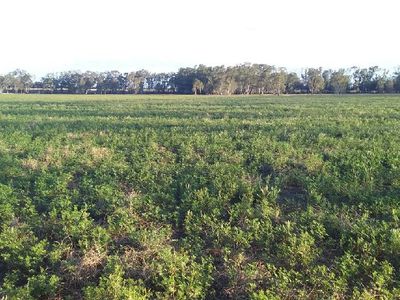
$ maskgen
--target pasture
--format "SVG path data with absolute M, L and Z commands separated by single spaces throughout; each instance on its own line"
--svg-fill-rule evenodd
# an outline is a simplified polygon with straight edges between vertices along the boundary
M 240 96 L 82 95 L 0 95 L 0 296 L 9 299 L 344 299 L 393 299 L 400 297 L 400 95 Z

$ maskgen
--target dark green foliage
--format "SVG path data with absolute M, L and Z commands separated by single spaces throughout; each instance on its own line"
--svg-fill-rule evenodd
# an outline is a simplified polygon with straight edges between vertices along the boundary
M 200 66 L 181 68 L 176 72 L 170 73 L 153 73 L 143 70 L 127 73 L 122 73 L 118 71 L 96 72 L 88 71 L 84 72 L 74 71 L 47 74 L 38 81 L 32 83 L 32 76 L 25 71 L 19 69 L 4 75 L 0 75 L 0 92 L 15 93 L 74 94 L 193 94 L 221 95 L 247 94 L 276 94 L 333 93 L 337 94 L 350 93 L 389 93 L 400 92 L 400 80 L 399 71 L 392 73 L 377 66 L 361 69 L 357 67 L 336 70 L 317 68 L 308 68 L 300 75 L 294 72 L 288 72 L 285 68 L 264 64 L 257 64 L 245 63 L 233 66 Z
M 13 299 L 396 299 L 400 297 L 400 116 L 400 98 L 395 96 L 311 96 L 281 97 L 83 96 L 46 96 L 2 95 L 0 99 L 0 298 Z M 212 82 L 213 78 L 206 78 L 207 68 L 203 66 L 201 82 Z M 140 88 L 139 74 L 133 74 L 134 89 Z

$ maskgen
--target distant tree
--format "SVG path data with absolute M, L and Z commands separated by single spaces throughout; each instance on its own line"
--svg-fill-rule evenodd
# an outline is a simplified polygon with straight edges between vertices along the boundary
M 394 90 L 394 83 L 393 78 L 390 78 L 388 70 L 384 69 L 379 74 L 375 74 L 374 78 L 373 78 L 375 82 L 376 90 L 379 93 L 392 93 Z
M 277 78 L 273 78 L 277 76 L 272 74 L 277 72 L 274 66 L 272 66 L 264 64 L 258 64 L 256 65 L 255 65 L 257 80 L 255 86 L 256 84 L 256 91 L 260 94 L 268 93 L 272 93 L 275 91 L 273 91 L 275 87 L 274 86 L 277 82 L 276 83 Z
M 357 93 L 361 93 L 362 81 L 361 71 L 359 67 L 354 66 L 351 68 L 352 74 L 352 78 L 353 82 L 352 86 L 352 90 Z
M 385 74 L 381 74 L 376 77 L 376 91 L 379 93 L 384 93 L 385 91 L 385 86 L 387 79 L 386 75 Z
M 225 68 L 220 66 L 212 67 L 208 67 L 202 64 L 200 64 L 200 65 L 194 68 L 194 74 L 191 75 L 194 76 L 192 84 L 197 79 L 201 81 L 204 85 L 203 90 L 204 93 L 208 94 L 212 94 L 219 93 L 220 85 L 222 76 L 225 71 Z
M 21 90 L 23 89 L 21 81 L 19 80 L 19 76 L 20 70 L 18 69 L 9 73 L 8 72 L 7 80 L 9 84 L 9 88 L 15 93 L 17 93 Z
M 5 90 L 7 93 L 13 91 L 13 90 L 15 86 L 15 80 L 14 76 L 10 73 L 4 75 L 3 80 L 3 91 Z
M 5 86 L 5 76 L 1 75 L 0 76 L 0 93 L 4 93 L 2 92 L 4 91 L 6 87 Z
M 84 72 L 86 73 L 81 74 L 79 83 L 79 87 L 80 91 L 85 93 L 86 95 L 91 90 L 89 89 L 95 88 L 98 82 L 98 74 L 95 72 L 89 71 Z
M 394 93 L 395 91 L 395 83 L 393 78 L 388 78 L 385 83 L 385 88 L 384 86 L 385 92 L 386 93 Z
M 16 93 L 20 92 L 22 93 L 23 92 L 27 93 L 29 92 L 29 88 L 32 86 L 33 82 L 32 77 L 29 73 L 24 70 L 18 69 L 16 69 L 3 77 L 3 89 L 5 89 L 8 91 L 12 91 Z
M 56 74 L 52 73 L 50 73 L 41 78 L 42 85 L 42 88 L 52 93 L 56 90 L 58 83 L 59 80 Z
M 43 89 L 43 82 L 40 80 L 38 81 L 33 82 L 32 87 L 31 85 L 31 89 L 33 88 L 35 89 Z M 39 94 L 41 91 L 39 90 Z
M 171 79 L 170 82 L 175 91 L 179 94 L 188 94 L 192 93 L 193 83 L 193 82 L 196 78 L 196 69 L 192 68 L 180 68 L 177 73 L 174 74 Z
M 228 67 L 225 72 L 222 79 L 222 94 L 226 94 L 229 95 L 235 93 L 235 92 L 237 88 L 237 84 L 235 80 L 235 69 L 230 67 Z
M 140 70 L 138 71 L 129 73 L 126 78 L 126 83 L 128 91 L 129 92 L 137 94 L 139 93 L 143 93 L 144 91 L 145 86 L 146 82 L 150 76 L 149 72 L 145 70 Z
M 285 82 L 286 88 L 286 92 L 289 93 L 293 94 L 294 93 L 301 92 L 303 88 L 303 85 L 297 73 L 292 72 L 288 74 L 287 73 L 286 80 L 286 84 Z
M 127 80 L 127 74 L 123 74 L 118 71 L 114 70 L 115 71 L 110 71 L 102 73 L 99 77 L 97 90 L 101 93 L 110 93 L 114 94 L 119 93 L 123 91 L 125 91 Z
M 133 93 L 138 93 L 139 91 L 139 86 L 140 82 L 139 82 L 137 77 L 136 76 L 136 72 L 129 72 L 127 76 L 127 88 L 128 92 Z
M 356 92 L 365 93 L 371 92 L 377 90 L 377 74 L 376 74 L 379 69 L 377 65 L 372 67 L 362 69 L 355 67 L 352 68 L 353 72 L 353 88 Z
M 155 87 L 157 83 L 157 74 L 155 73 L 150 73 L 150 71 L 146 77 L 145 84 L 147 92 L 148 91 L 153 92 L 155 91 Z M 127 84 L 128 86 L 128 83 Z
M 332 75 L 334 71 L 330 69 L 326 70 L 325 69 L 322 73 L 322 76 L 324 80 L 325 85 L 324 86 L 324 92 L 329 93 L 333 92 L 332 81 L 331 83 Z
M 80 85 L 81 73 L 77 71 L 66 71 L 68 72 L 63 72 L 59 75 L 58 84 L 57 88 L 59 88 L 61 92 L 68 91 L 68 93 L 78 93 L 80 88 Z
M 197 93 L 201 94 L 204 88 L 204 83 L 198 79 L 195 79 L 193 83 L 193 85 L 192 90 L 195 95 L 199 94 Z
M 325 84 L 324 79 L 322 76 L 322 68 L 317 69 L 313 68 L 309 68 L 311 69 L 306 69 L 305 73 L 303 75 L 303 79 L 308 89 L 308 91 L 312 94 L 318 93 L 324 89 Z
M 258 94 L 271 93 L 280 95 L 282 93 L 343 93 L 347 92 L 370 93 L 385 93 L 400 92 L 400 69 L 391 75 L 387 70 L 380 69 L 376 66 L 365 68 L 353 67 L 347 70 L 342 69 L 336 70 L 317 68 L 308 68 L 300 76 L 294 72 L 288 73 L 285 69 L 265 64 L 254 64 L 246 63 L 228 67 L 223 65 L 211 67 L 204 65 L 179 69 L 176 73 L 153 73 L 143 70 L 127 73 L 122 73 L 118 71 L 111 71 L 99 73 L 90 71 L 82 73 L 78 71 L 69 71 L 56 74 L 50 73 L 34 83 L 30 74 L 25 71 L 19 69 L 4 75 L 0 76 L 0 92 L 28 92 L 33 85 L 39 92 L 84 93 L 94 90 L 99 93 L 173 93 L 187 94 L 194 93 L 226 95 L 235 94 Z
M 172 77 L 172 74 L 170 73 L 157 73 L 152 75 L 153 78 L 152 81 L 154 92 L 159 93 L 168 93 L 170 92 L 172 87 L 171 86 L 170 81 Z
M 257 90 L 257 65 L 251 65 L 250 63 L 247 63 L 239 65 L 236 68 L 236 74 L 235 81 L 237 82 L 238 86 L 238 90 L 240 94 L 250 94 Z
M 118 85 L 117 92 L 126 92 L 127 82 L 127 77 L 128 73 L 122 73 L 118 72 L 119 74 L 117 78 Z
M 285 69 L 284 68 L 280 68 L 272 73 L 271 78 L 271 84 L 272 92 L 275 94 L 280 95 L 280 94 L 285 92 L 286 88 L 286 86 L 285 86 L 287 74 Z
M 19 70 L 18 77 L 18 79 L 20 82 L 22 90 L 26 93 L 28 93 L 30 88 L 33 84 L 33 82 L 32 75 L 27 72 L 23 70 Z
M 395 92 L 399 93 L 400 91 L 400 67 L 394 74 L 393 79 L 393 83 Z
M 368 88 L 366 92 L 378 91 L 378 80 L 380 75 L 378 75 L 378 73 L 380 70 L 380 68 L 378 66 L 368 67 L 367 78 L 367 82 Z M 383 87 L 382 88 L 383 91 L 383 89 L 384 83 L 382 83 L 382 84 L 379 88 Z
M 346 75 L 346 71 L 344 69 L 340 69 L 337 71 L 333 71 L 331 74 L 329 84 L 333 92 L 337 94 L 342 94 L 346 92 L 349 86 L 350 82 L 350 76 Z

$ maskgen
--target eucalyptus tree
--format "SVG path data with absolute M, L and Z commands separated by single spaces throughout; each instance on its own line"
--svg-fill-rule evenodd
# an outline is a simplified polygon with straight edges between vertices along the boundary
M 16 80 L 12 74 L 13 73 L 7 73 L 7 74 L 3 76 L 3 81 L 2 85 L 3 87 L 3 91 L 10 92 L 14 91 L 13 89 L 15 86 L 15 80 Z
M 126 84 L 128 92 L 137 94 L 145 92 L 144 91 L 146 83 L 150 77 L 150 73 L 146 70 L 141 70 L 134 72 L 130 72 L 126 77 Z
M 389 71 L 385 69 L 384 69 L 378 74 L 376 74 L 374 80 L 375 80 L 376 90 L 379 93 L 383 93 L 387 92 L 389 93 L 394 91 L 394 85 L 393 78 L 390 78 L 389 73 Z
M 127 73 L 122 73 L 118 71 L 109 71 L 100 73 L 89 71 L 82 73 L 78 71 L 69 71 L 56 74 L 52 73 L 48 74 L 35 83 L 34 87 L 46 92 L 77 93 L 88 93 L 95 90 L 99 93 L 174 93 L 187 94 L 194 93 L 227 95 L 232 94 L 257 94 L 272 93 L 276 94 L 287 93 L 334 93 L 357 92 L 361 93 L 380 92 L 400 92 L 400 70 L 391 75 L 386 70 L 382 70 L 375 66 L 364 68 L 353 67 L 347 70 L 342 69 L 336 70 L 317 68 L 307 68 L 300 78 L 298 74 L 294 72 L 288 73 L 285 69 L 265 64 L 255 64 L 246 63 L 227 67 L 223 65 L 211 67 L 201 64 L 195 67 L 181 68 L 176 72 L 166 73 L 150 73 L 144 70 Z M 25 71 L 18 69 L 0 77 L 0 92 L 28 92 L 33 83 L 32 76 Z
M 240 94 L 251 94 L 253 90 L 256 86 L 257 79 L 256 72 L 256 67 L 253 65 L 249 63 L 245 63 L 237 66 L 236 69 L 237 70 L 235 79 L 238 85 L 238 90 Z
M 379 71 L 379 67 L 377 66 L 371 66 L 373 67 L 365 68 L 352 67 L 353 73 L 353 88 L 356 92 L 365 93 L 371 92 L 376 90 L 377 88 L 377 72 Z
M 28 93 L 29 89 L 32 85 L 33 84 L 32 75 L 27 72 L 27 71 L 19 69 L 17 69 L 7 74 L 3 77 L 3 89 L 5 89 L 8 91 L 12 91 L 16 93 L 20 92 L 22 93 L 23 92 Z
M 174 91 L 179 94 L 190 94 L 192 91 L 193 86 L 193 82 L 196 78 L 196 69 L 188 67 L 189 68 L 180 68 L 177 73 L 174 74 L 171 79 L 170 82 L 173 87 Z
M 42 77 L 41 80 L 42 84 L 42 88 L 47 92 L 48 92 L 52 93 L 56 91 L 59 84 L 59 76 L 56 75 L 58 74 L 53 73 L 49 73 Z
M 124 92 L 126 87 L 127 78 L 127 74 L 123 74 L 118 71 L 114 70 L 113 71 L 103 72 L 99 77 L 98 86 L 97 88 L 100 93 L 112 93 L 116 94 L 117 93 Z
M 58 87 L 62 93 L 66 91 L 69 93 L 78 93 L 80 89 L 80 85 L 81 73 L 78 71 L 66 71 L 68 72 L 63 72 L 59 75 L 58 82 Z
M 99 77 L 98 73 L 90 71 L 86 71 L 85 73 L 81 74 L 79 84 L 80 91 L 86 93 L 84 94 L 88 94 L 90 90 L 96 87 L 98 82 L 98 77 Z
M 0 93 L 4 93 L 3 92 L 5 89 L 5 76 L 1 75 L 0 76 Z
M 393 79 L 393 88 L 394 92 L 399 93 L 400 93 L 400 67 L 394 72 L 393 76 L 392 81 Z
M 26 93 L 30 92 L 29 91 L 29 89 L 33 84 L 33 80 L 32 75 L 28 73 L 29 72 L 23 70 L 19 70 L 18 75 L 17 74 L 22 90 Z
M 275 67 L 273 66 L 268 65 L 264 64 L 258 64 L 256 65 L 257 71 L 257 80 L 256 84 L 257 88 L 257 92 L 260 94 L 268 93 L 272 91 L 273 87 L 273 75 L 272 75 L 275 71 Z
M 286 84 L 285 82 L 286 88 L 286 92 L 291 94 L 296 93 L 302 92 L 304 88 L 304 87 L 297 73 L 293 72 L 289 73 L 288 73 L 286 77 Z
M 330 77 L 329 86 L 331 87 L 333 92 L 337 94 L 341 94 L 345 93 L 348 89 L 350 84 L 350 76 L 346 74 L 346 73 L 345 69 L 340 69 L 332 72 Z
M 385 92 L 388 93 L 394 93 L 395 91 L 395 82 L 394 77 L 391 77 L 387 79 L 385 83 Z
M 154 92 L 159 93 L 167 93 L 171 92 L 171 88 L 172 89 L 170 81 L 173 75 L 172 73 L 156 73 L 152 75 L 153 79 L 152 80 L 153 87 Z
M 286 90 L 286 86 L 285 86 L 287 75 L 287 73 L 285 69 L 284 68 L 280 68 L 276 70 L 271 74 L 271 89 L 272 93 L 279 95 L 282 93 L 284 93 Z
M 322 76 L 322 68 L 317 68 L 319 69 L 313 68 L 309 68 L 308 70 L 307 68 L 303 75 L 303 79 L 310 93 L 313 94 L 321 92 L 324 88 L 325 84 L 324 78 Z
M 329 93 L 333 92 L 333 88 L 331 84 L 332 75 L 334 71 L 330 69 L 326 69 L 328 70 L 323 70 L 322 75 L 325 84 L 324 88 L 324 92 Z
M 200 80 L 204 85 L 204 93 L 209 94 L 214 94 L 216 89 L 218 89 L 219 72 L 220 68 L 221 67 L 215 66 L 217 67 L 209 67 L 202 64 L 200 64 L 194 68 L 194 76 L 193 81 L 196 79 Z
M 206 81 L 205 88 L 206 86 L 205 92 L 211 94 L 218 94 L 220 95 L 225 94 L 225 83 L 226 70 L 225 66 L 221 65 L 223 66 L 216 66 L 212 68 L 206 69 L 205 70 L 205 76 L 203 77 Z
M 237 83 L 235 79 L 235 68 L 231 67 L 227 67 L 226 71 L 223 78 L 223 84 L 222 82 L 224 92 L 222 93 L 230 95 L 235 93 L 237 88 Z
M 193 83 L 193 85 L 192 90 L 195 95 L 199 94 L 197 93 L 201 94 L 204 88 L 204 84 L 201 80 L 197 79 L 195 79 Z

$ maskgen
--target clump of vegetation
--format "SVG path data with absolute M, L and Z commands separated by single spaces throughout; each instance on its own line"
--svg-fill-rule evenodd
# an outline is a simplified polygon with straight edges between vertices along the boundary
M 373 299 L 395 299 L 400 297 L 400 110 L 399 96 L 296 96 L 283 98 L 258 96 L 240 97 L 141 96 L 79 96 L 1 95 L 0 100 L 0 298 L 11 299 Z M 196 93 L 205 88 L 198 84 Z

